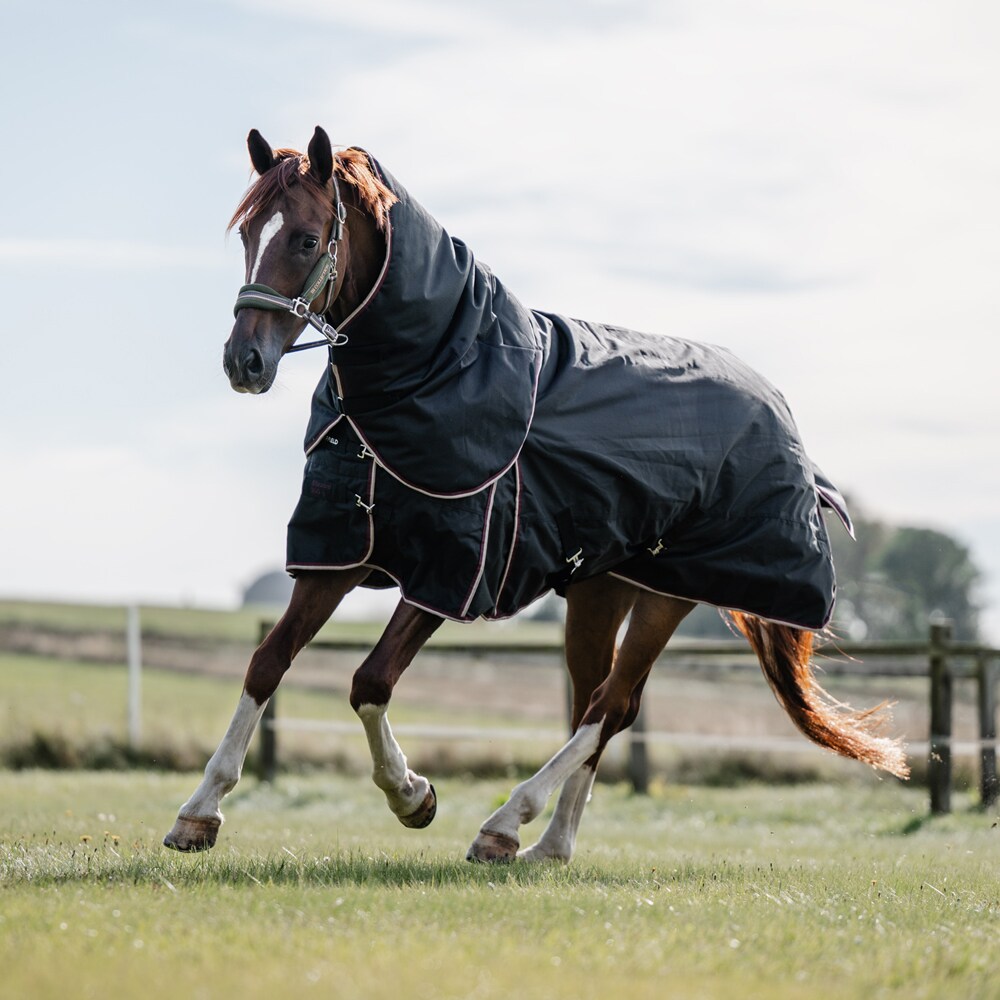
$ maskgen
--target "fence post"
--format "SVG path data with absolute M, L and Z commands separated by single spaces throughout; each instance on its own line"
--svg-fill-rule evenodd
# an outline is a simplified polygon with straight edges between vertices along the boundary
M 953 680 L 947 650 L 951 638 L 952 626 L 947 621 L 930 625 L 929 660 L 930 684 L 930 745 L 928 767 L 928 780 L 930 788 L 930 812 L 936 815 L 945 814 L 951 811 L 952 761 L 951 749 Z
M 277 747 L 276 730 L 273 724 L 276 716 L 276 693 L 271 696 L 266 704 L 260 719 L 259 728 L 258 779 L 263 782 L 273 783 L 276 777 L 277 763 Z
M 266 703 L 258 725 L 259 739 L 259 748 L 257 758 L 257 775 L 261 782 L 274 783 L 277 767 L 277 743 L 276 730 L 273 724 L 276 718 L 276 691 Z M 258 639 L 258 646 L 265 640 L 272 628 L 272 623 L 262 619 L 259 624 Z
M 128 693 L 127 712 L 128 740 L 131 750 L 137 750 L 141 742 L 142 729 L 141 708 L 141 680 L 142 666 L 141 643 L 141 625 L 139 607 L 133 604 L 127 607 L 126 640 L 128 672 Z
M 996 716 L 997 704 L 995 664 L 987 653 L 979 653 L 976 664 L 978 695 L 979 736 L 981 741 L 980 762 L 980 787 L 981 801 L 984 807 L 991 807 L 1000 797 L 1000 782 L 998 782 L 996 749 Z
M 639 711 L 629 731 L 630 735 L 628 767 L 628 774 L 634 793 L 645 795 L 649 793 L 649 764 L 648 747 L 645 738 L 646 729 L 645 706 L 640 702 Z

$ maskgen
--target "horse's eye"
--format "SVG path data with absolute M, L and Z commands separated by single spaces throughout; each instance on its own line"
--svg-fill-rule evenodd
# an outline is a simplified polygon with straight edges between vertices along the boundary
M 308 237 L 303 240 L 303 248 L 307 250 L 312 250 L 316 248 L 319 242 L 317 238 L 313 237 Z

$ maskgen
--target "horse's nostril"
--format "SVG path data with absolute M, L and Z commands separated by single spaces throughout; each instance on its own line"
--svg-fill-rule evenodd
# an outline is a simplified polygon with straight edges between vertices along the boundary
M 251 349 L 246 356 L 245 368 L 247 375 L 253 378 L 259 378 L 264 372 L 264 363 L 261 353 L 256 349 Z

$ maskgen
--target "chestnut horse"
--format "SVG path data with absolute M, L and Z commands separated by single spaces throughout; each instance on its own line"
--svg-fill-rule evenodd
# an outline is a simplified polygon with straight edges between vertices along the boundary
M 251 161 L 259 177 L 237 209 L 230 226 L 238 225 L 245 249 L 247 283 L 239 292 L 235 324 L 224 349 L 224 370 L 236 392 L 261 393 L 271 388 L 281 356 L 304 345 L 294 343 L 307 324 L 320 332 L 333 357 L 348 341 L 341 329 L 355 322 L 385 278 L 393 232 L 393 204 L 399 199 L 367 154 L 355 149 L 334 154 L 325 131 L 317 127 L 306 156 L 289 149 L 273 150 L 255 129 L 248 138 Z M 570 860 L 601 755 L 610 738 L 633 723 L 651 666 L 701 594 L 667 596 L 594 559 L 597 569 L 572 577 L 583 561 L 571 548 L 567 557 L 565 655 L 573 686 L 572 737 L 534 776 L 515 787 L 508 801 L 485 821 L 468 852 L 469 861 Z M 251 738 L 266 704 L 294 659 L 336 610 L 344 595 L 381 571 L 362 556 L 352 565 L 295 564 L 295 585 L 287 611 L 252 656 L 236 713 L 198 788 L 181 809 L 164 845 L 185 852 L 213 847 L 223 820 L 220 801 L 238 782 Z M 904 777 L 908 771 L 900 742 L 878 735 L 881 708 L 857 712 L 830 699 L 815 681 L 809 661 L 815 631 L 742 610 L 728 612 L 736 628 L 747 638 L 779 703 L 806 737 L 832 751 Z M 350 700 L 364 727 L 373 760 L 375 782 L 404 826 L 421 829 L 434 819 L 437 798 L 429 780 L 410 769 L 386 717 L 394 684 L 444 619 L 419 600 L 401 599 L 379 641 L 354 675 Z M 519 827 L 536 817 L 557 789 L 562 791 L 549 824 L 535 844 L 520 851 Z M 381 469 L 389 463 L 365 445 L 361 453 Z M 370 516 L 374 498 L 357 493 L 357 506 Z M 656 536 L 647 551 L 656 558 L 665 544 Z M 619 649 L 615 639 L 625 619 L 629 621 Z

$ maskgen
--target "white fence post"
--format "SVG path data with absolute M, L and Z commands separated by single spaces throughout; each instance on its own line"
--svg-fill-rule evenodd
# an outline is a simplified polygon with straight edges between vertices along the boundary
M 141 630 L 139 609 L 137 605 L 130 605 L 127 610 L 127 650 L 128 672 L 128 734 L 129 744 L 132 749 L 138 749 L 141 741 Z

